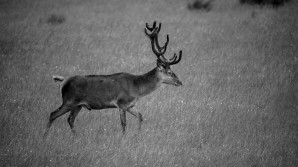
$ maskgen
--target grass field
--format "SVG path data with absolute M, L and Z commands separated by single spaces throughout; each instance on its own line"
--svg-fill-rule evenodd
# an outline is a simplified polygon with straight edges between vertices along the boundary
M 278 8 L 241 5 L 235 0 L 215 0 L 209 12 L 186 9 L 190 1 L 174 0 L 84 0 L 0 0 L 0 7 L 0 122 L 0 166 L 7 167 L 20 166 L 24 167 L 57 166 L 87 167 L 100 166 L 150 166 L 207 167 L 211 166 L 230 167 L 248 167 L 270 166 L 293 167 L 298 165 L 298 12 L 298 3 L 294 1 Z M 163 23 L 160 35 L 161 43 L 165 41 L 165 35 L 169 33 L 170 41 L 166 56 L 170 57 L 181 49 L 183 53 L 182 61 L 172 68 L 183 83 L 183 87 L 163 86 L 156 91 L 140 100 L 135 108 L 143 114 L 144 120 L 141 132 L 137 128 L 138 120 L 128 114 L 127 134 L 122 135 L 119 113 L 116 109 L 95 111 L 82 110 L 76 120 L 75 125 L 79 136 L 72 135 L 66 119 L 68 114 L 61 116 L 54 122 L 46 141 L 42 137 L 50 113 L 61 104 L 59 85 L 52 80 L 52 75 L 66 76 L 92 74 L 109 74 L 122 71 L 140 75 L 156 67 L 156 59 L 151 50 L 150 42 L 145 36 L 143 30 L 146 22 L 151 23 L 155 20 Z M 61 19 L 57 22 L 48 19 L 56 15 Z

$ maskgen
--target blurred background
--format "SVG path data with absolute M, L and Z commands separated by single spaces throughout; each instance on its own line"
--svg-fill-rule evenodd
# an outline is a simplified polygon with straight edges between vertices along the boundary
M 0 166 L 28 166 L 32 167 L 49 166 L 173 166 L 228 166 L 282 166 L 293 167 L 298 165 L 298 112 L 298 74 L 297 69 L 298 57 L 298 3 L 292 0 L 127 0 L 0 0 L 0 138 Z M 139 101 L 134 109 L 142 113 L 144 120 L 141 131 L 137 130 L 138 120 L 127 114 L 127 134 L 122 135 L 119 113 L 115 108 L 97 111 L 82 109 L 74 123 L 79 136 L 72 135 L 67 121 L 68 113 L 60 117 L 53 123 L 47 139 L 42 138 L 50 114 L 61 104 L 60 86 L 52 80 L 52 75 L 68 76 L 94 74 L 110 74 L 118 72 L 126 72 L 137 75 L 145 73 L 156 67 L 156 57 L 152 52 L 150 42 L 144 34 L 145 23 L 151 24 L 155 21 L 163 23 L 159 37 L 161 45 L 169 33 L 170 41 L 165 56 L 169 58 L 179 51 L 183 50 L 183 57 L 180 63 L 171 68 L 183 83 L 182 88 L 165 85 Z

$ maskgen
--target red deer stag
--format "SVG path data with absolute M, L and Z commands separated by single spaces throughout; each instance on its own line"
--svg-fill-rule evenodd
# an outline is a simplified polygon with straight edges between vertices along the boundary
M 167 34 L 167 40 L 164 46 L 161 47 L 158 42 L 158 37 L 161 27 L 161 22 L 158 27 L 156 27 L 156 21 L 151 28 L 146 22 L 145 35 L 150 39 L 153 52 L 157 57 L 157 67 L 147 73 L 140 75 L 134 75 L 127 73 L 118 73 L 110 75 L 97 75 L 73 76 L 66 79 L 60 76 L 53 76 L 54 80 L 62 82 L 61 89 L 63 102 L 61 106 L 50 114 L 49 122 L 48 122 L 44 136 L 47 136 L 49 130 L 54 120 L 64 114 L 70 111 L 70 114 L 68 118 L 68 122 L 73 133 L 76 134 L 74 127 L 74 122 L 76 117 L 82 108 L 83 107 L 89 110 L 93 109 L 97 110 L 109 108 L 118 108 L 120 115 L 123 133 L 125 133 L 126 121 L 126 111 L 139 119 L 139 129 L 141 128 L 141 124 L 143 120 L 142 115 L 138 112 L 132 110 L 138 99 L 154 91 L 163 84 L 168 84 L 178 86 L 182 85 L 178 78 L 170 68 L 170 66 L 178 63 L 181 59 L 182 55 L 182 51 L 180 51 L 178 57 L 175 53 L 171 59 L 167 59 L 163 56 L 166 51 L 169 40 L 169 36 Z

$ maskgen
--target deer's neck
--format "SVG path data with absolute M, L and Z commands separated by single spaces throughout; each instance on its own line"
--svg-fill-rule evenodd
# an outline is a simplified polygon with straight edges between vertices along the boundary
M 159 87 L 160 87 L 162 82 L 158 75 L 157 67 L 155 68 L 147 73 L 146 73 L 142 75 L 137 76 L 135 80 L 134 79 L 134 83 L 138 88 L 138 95 L 140 96 L 144 96 L 152 92 L 158 88 Z

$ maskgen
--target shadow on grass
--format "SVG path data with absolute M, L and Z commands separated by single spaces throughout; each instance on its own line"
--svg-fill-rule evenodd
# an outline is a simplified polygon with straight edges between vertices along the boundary
M 271 5 L 276 8 L 277 7 L 283 6 L 286 3 L 290 1 L 291 0 L 240 0 L 240 3 L 243 4 L 259 5 L 263 6 L 266 5 Z
M 211 2 L 213 1 L 211 1 L 196 0 L 188 4 L 188 6 L 187 6 L 189 10 L 202 10 L 207 11 L 207 12 L 211 10 L 212 6 Z
M 9 54 L 13 51 L 14 47 L 14 43 L 13 41 L 1 40 L 0 38 L 0 54 L 8 55 Z
M 62 15 L 57 15 L 53 14 L 47 19 L 47 23 L 53 25 L 57 25 L 61 24 L 66 21 L 65 17 Z

